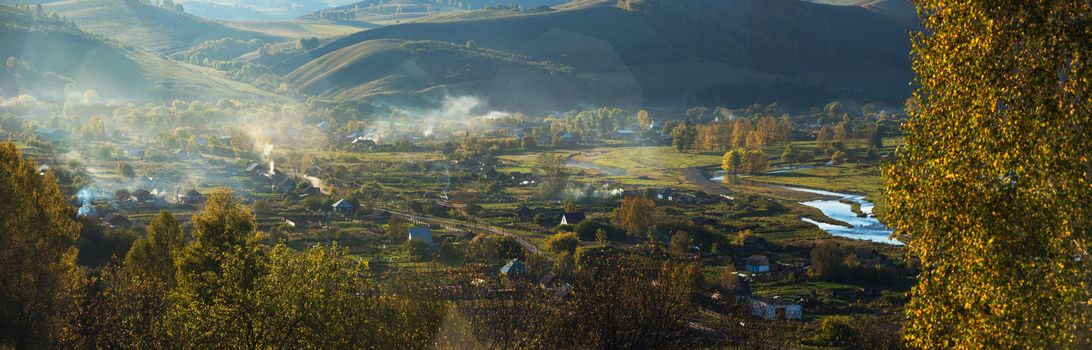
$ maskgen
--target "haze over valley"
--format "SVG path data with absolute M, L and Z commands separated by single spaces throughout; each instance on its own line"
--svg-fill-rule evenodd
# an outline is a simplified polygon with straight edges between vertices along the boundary
M 1092 93 L 1092 6 L 1088 1 L 1008 2 L 904 0 L 0 0 L 0 349 L 79 348 L 226 349 L 247 348 L 398 349 L 1089 349 L 1092 288 L 1089 225 Z

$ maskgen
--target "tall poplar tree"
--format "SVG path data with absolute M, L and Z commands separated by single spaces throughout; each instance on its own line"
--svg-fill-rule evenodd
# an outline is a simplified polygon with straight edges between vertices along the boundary
M 925 30 L 912 35 L 912 61 L 920 87 L 913 96 L 917 106 L 904 126 L 906 144 L 897 154 L 897 163 L 885 170 L 888 222 L 908 237 L 910 252 L 921 260 L 922 271 L 907 308 L 908 321 L 904 336 L 913 348 L 1089 348 L 1092 319 L 1092 220 L 1092 3 L 1085 1 L 971 1 L 917 0 L 916 4 Z

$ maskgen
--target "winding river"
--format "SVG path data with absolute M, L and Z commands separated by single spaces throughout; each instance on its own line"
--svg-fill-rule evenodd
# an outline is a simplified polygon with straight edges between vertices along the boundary
M 800 187 L 773 185 L 767 186 L 820 195 L 826 198 L 799 203 L 819 210 L 829 218 L 847 223 L 852 227 L 819 222 L 806 217 L 801 220 L 815 225 L 832 235 L 855 239 L 865 240 L 896 245 L 903 245 L 903 243 L 891 238 L 893 230 L 877 220 L 872 214 L 874 204 L 864 199 L 863 195 L 848 194 Z M 860 204 L 860 210 L 867 215 L 861 218 L 852 211 L 851 205 L 842 201 L 850 201 Z M 717 171 L 717 176 L 711 177 L 712 181 L 722 181 L 724 176 L 722 172 Z

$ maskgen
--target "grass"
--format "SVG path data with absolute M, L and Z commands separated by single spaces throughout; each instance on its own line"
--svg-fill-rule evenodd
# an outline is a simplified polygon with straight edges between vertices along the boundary
M 569 168 L 575 175 L 575 180 L 609 180 L 620 184 L 652 187 L 669 186 L 688 188 L 693 188 L 691 184 L 684 181 L 681 170 L 688 167 L 706 167 L 719 165 L 721 157 L 718 153 L 680 153 L 667 146 L 623 146 L 621 147 L 600 147 L 588 149 L 574 149 L 560 150 L 552 152 L 569 156 L 573 159 L 601 166 L 622 169 L 627 174 L 619 176 L 611 176 L 592 170 Z M 525 154 L 507 155 L 499 157 L 516 164 L 507 166 L 497 171 L 529 171 L 533 166 L 536 158 L 540 152 L 534 152 Z
M 757 182 L 790 186 L 797 186 L 839 192 L 864 194 L 872 198 L 877 197 L 883 188 L 878 165 L 871 163 L 848 163 L 843 165 L 827 166 L 809 169 L 803 169 L 791 172 L 771 174 L 749 175 L 740 176 L 742 179 Z
M 351 34 L 363 30 L 374 28 L 376 26 L 361 22 L 351 22 L 339 23 L 321 20 L 310 20 L 299 19 L 287 21 L 253 21 L 228 23 L 229 26 L 266 34 L 272 36 L 291 38 L 303 38 L 316 37 L 320 38 L 341 36 Z

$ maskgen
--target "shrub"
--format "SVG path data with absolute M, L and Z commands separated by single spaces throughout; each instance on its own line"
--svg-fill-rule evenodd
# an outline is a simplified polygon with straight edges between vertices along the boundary
M 561 232 L 547 238 L 546 243 L 550 251 L 556 254 L 563 253 L 573 253 L 579 245 L 579 240 L 575 232 Z
M 597 232 L 602 229 L 606 234 L 608 239 L 615 239 L 624 236 L 624 232 L 611 224 L 596 220 L 584 220 L 575 226 L 574 230 L 577 234 L 580 240 L 588 241 L 597 240 Z
M 416 240 L 408 240 L 404 244 L 410 257 L 415 261 L 425 261 L 431 258 L 434 251 L 431 245 L 422 241 Z

